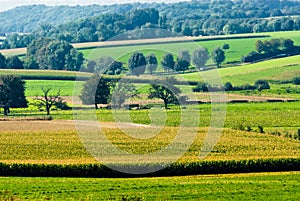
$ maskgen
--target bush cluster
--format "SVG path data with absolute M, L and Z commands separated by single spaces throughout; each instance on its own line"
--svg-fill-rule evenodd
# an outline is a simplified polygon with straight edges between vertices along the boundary
M 287 158 L 285 159 L 264 159 L 242 160 L 207 161 L 184 163 L 175 163 L 167 167 L 163 164 L 147 164 L 125 165 L 118 164 L 116 167 L 124 169 L 130 169 L 134 168 L 137 169 L 152 170 L 157 168 L 161 168 L 161 171 L 143 175 L 131 175 L 119 172 L 100 164 L 86 164 L 68 165 L 46 164 L 10 164 L 0 163 L 0 176 L 15 176 L 38 177 L 89 177 L 102 178 L 131 177 L 150 176 L 148 177 L 169 176 L 178 176 L 202 174 L 216 174 L 239 173 L 282 171 L 300 171 L 300 158 Z

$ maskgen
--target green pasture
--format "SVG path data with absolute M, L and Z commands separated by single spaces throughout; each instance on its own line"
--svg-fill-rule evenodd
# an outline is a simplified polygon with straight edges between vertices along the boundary
M 50 94 L 48 95 L 56 95 L 60 90 L 60 95 L 63 96 L 79 96 L 83 87 L 84 81 L 77 81 L 76 87 L 77 86 L 81 86 L 75 88 L 75 81 L 69 81 L 49 80 L 26 80 L 26 88 L 25 95 L 28 97 L 38 96 L 42 96 L 43 94 L 42 88 L 51 88 Z
M 269 60 L 252 64 L 247 64 L 235 67 L 221 68 L 216 71 L 207 71 L 192 73 L 181 74 L 179 75 L 189 81 L 201 81 L 203 77 L 213 77 L 213 73 L 218 73 L 224 82 L 230 81 L 233 84 L 241 85 L 239 84 L 253 84 L 256 80 L 260 79 L 275 80 L 291 80 L 295 77 L 300 74 L 300 56 L 294 56 L 290 57 L 282 58 L 277 59 Z
M 36 178 L 4 177 L 0 177 L 0 199 L 3 200 L 96 200 L 176 200 L 260 200 L 296 200 L 300 197 L 299 188 L 300 172 L 283 172 L 281 173 L 266 173 L 244 174 L 215 175 L 199 176 L 177 177 L 145 178 L 123 179 L 119 178 L 115 179 L 67 178 Z
M 130 56 L 133 52 L 140 51 L 147 55 L 151 53 L 155 53 L 160 63 L 162 56 L 165 52 L 171 52 L 176 56 L 180 50 L 186 49 L 191 51 L 190 53 L 197 48 L 201 46 L 207 48 L 211 52 L 214 48 L 219 47 L 226 43 L 230 45 L 230 49 L 225 51 L 226 58 L 225 62 L 233 62 L 240 61 L 242 56 L 246 55 L 255 49 L 255 42 L 258 40 L 268 40 L 271 38 L 265 38 L 250 38 L 228 39 L 218 39 L 214 40 L 193 42 L 177 43 L 172 43 L 148 45 L 141 45 L 118 47 L 114 47 L 96 48 L 81 50 L 86 58 L 90 60 L 98 59 L 103 56 L 110 56 L 114 58 L 127 64 L 128 60 Z M 269 35 L 274 38 L 289 38 L 295 41 L 295 45 L 300 45 L 300 37 L 298 31 L 294 31 L 290 32 L 272 32 L 264 33 L 262 34 Z M 258 35 L 262 35 L 261 34 L 250 34 L 253 36 Z M 209 64 L 213 63 L 210 60 Z
M 50 80 L 61 79 L 69 80 L 68 79 L 80 78 L 84 77 L 87 78 L 91 76 L 93 74 L 89 73 L 82 72 L 68 71 L 48 70 L 38 70 L 18 69 L 0 69 L 0 75 L 7 75 L 11 74 L 26 78 L 27 79 L 46 79 Z

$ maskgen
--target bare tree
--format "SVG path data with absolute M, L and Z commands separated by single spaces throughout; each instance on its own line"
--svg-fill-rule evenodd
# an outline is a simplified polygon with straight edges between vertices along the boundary
M 58 105 L 58 103 L 62 102 L 62 98 L 60 96 L 60 90 L 53 96 L 54 95 L 49 95 L 49 93 L 51 90 L 51 88 L 46 88 L 42 87 L 43 95 L 42 97 L 37 96 L 34 100 L 36 101 L 35 104 L 39 109 L 44 108 L 46 109 L 47 113 L 47 115 L 50 115 L 50 112 L 51 108 Z

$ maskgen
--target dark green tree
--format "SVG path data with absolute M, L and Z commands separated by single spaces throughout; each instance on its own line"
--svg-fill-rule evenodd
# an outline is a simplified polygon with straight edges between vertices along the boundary
M 218 47 L 212 51 L 212 55 L 211 56 L 213 60 L 219 69 L 221 63 L 224 61 L 225 61 L 225 54 L 223 50 L 219 47 Z
M 209 58 L 209 54 L 207 49 L 205 48 L 199 47 L 201 48 L 196 49 L 193 53 L 192 60 L 194 65 L 199 69 L 204 68 Z
M 154 98 L 158 98 L 163 100 L 165 109 L 168 109 L 168 104 L 173 103 L 178 103 L 179 95 L 181 94 L 181 90 L 177 87 L 175 86 L 177 81 L 174 77 L 167 77 L 163 80 L 156 80 L 154 84 L 153 82 L 149 91 L 149 95 L 148 97 L 152 99 Z
M 6 60 L 6 67 L 9 69 L 24 69 L 24 67 L 23 62 L 17 57 L 19 56 L 11 56 L 13 57 L 8 57 Z
M 27 57 L 24 62 L 24 68 L 27 69 L 39 69 L 39 65 L 33 57 L 31 56 L 32 57 Z
M 6 65 L 6 60 L 5 56 L 3 56 L 0 52 L 0 69 L 4 69 L 8 67 Z
M 262 91 L 264 89 L 270 89 L 270 85 L 269 85 L 268 81 L 264 80 L 257 80 L 255 83 L 255 85 L 258 90 L 258 91 Z
M 121 74 L 121 73 L 123 69 L 123 64 L 122 62 L 114 61 L 109 65 L 109 66 L 108 70 L 104 73 L 106 74 L 113 75 L 117 75 Z
M 138 76 L 145 73 L 146 67 L 146 59 L 143 53 L 137 52 L 133 54 L 132 54 L 130 58 L 129 57 L 128 66 L 131 73 L 132 74 Z
M 152 75 L 154 71 L 156 71 L 158 63 L 156 56 L 153 54 L 151 54 L 147 56 L 146 59 L 147 64 L 147 68 L 150 74 Z
M 178 57 L 177 56 L 177 61 L 175 65 L 175 70 L 178 71 L 183 71 L 183 72 L 187 70 L 189 68 L 191 59 L 191 55 L 190 55 L 188 50 L 182 50 L 181 52 L 180 50 Z
M 81 92 L 80 99 L 81 99 L 83 104 L 88 105 L 95 105 L 95 108 L 98 109 L 98 105 L 96 104 L 107 104 L 110 97 L 110 82 L 97 74 L 95 74 L 88 80 L 86 82 Z
M 169 53 L 164 54 L 161 61 L 162 66 L 165 70 L 167 72 L 171 72 L 169 71 L 174 70 L 175 64 L 175 63 L 174 59 L 173 54 L 172 54 L 168 52 Z
M 28 107 L 27 101 L 25 95 L 25 83 L 20 77 L 12 75 L 1 75 L 0 78 L 0 105 L 4 110 L 4 115 L 8 115 L 10 107 L 11 108 L 24 108 Z

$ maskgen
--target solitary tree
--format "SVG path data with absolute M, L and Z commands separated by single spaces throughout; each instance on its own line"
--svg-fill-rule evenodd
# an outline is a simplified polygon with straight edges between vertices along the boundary
M 211 56 L 212 56 L 213 61 L 214 61 L 218 68 L 219 68 L 221 63 L 225 60 L 225 54 L 223 50 L 219 47 L 215 49 L 214 49 Z
M 111 101 L 113 106 L 116 108 L 120 109 L 122 105 L 128 98 L 132 98 L 138 95 L 136 94 L 138 93 L 134 85 L 130 83 L 123 82 L 119 82 L 117 83 L 116 83 L 113 89 L 112 94 Z
M 98 109 L 98 105 L 96 104 L 107 104 L 110 97 L 110 82 L 102 77 L 98 76 L 100 75 L 95 74 L 85 83 L 83 88 L 81 92 L 80 98 L 85 105 L 95 105 L 95 108 Z
M 156 56 L 153 54 L 151 54 L 147 56 L 146 59 L 147 64 L 147 68 L 150 74 L 152 75 L 155 70 L 156 72 L 158 62 Z
M 131 74 L 138 76 L 144 73 L 146 69 L 146 59 L 143 53 L 137 52 L 133 54 L 132 54 L 128 62 L 128 66 L 130 70 Z
M 153 98 L 158 98 L 163 100 L 165 109 L 168 109 L 168 104 L 172 103 L 176 103 L 178 102 L 178 98 L 181 92 L 181 90 L 177 87 L 175 86 L 176 82 L 176 79 L 173 77 L 166 77 L 165 80 L 159 80 L 155 81 L 155 83 L 151 84 L 151 87 L 149 91 L 149 95 L 148 97 L 152 99 Z
M 206 48 L 201 48 L 203 47 L 196 49 L 193 53 L 192 60 L 194 65 L 199 69 L 204 68 L 204 67 L 207 62 L 209 58 L 209 56 L 208 52 Z
M 0 105 L 4 110 L 4 115 L 8 115 L 10 107 L 11 108 L 25 108 L 28 106 L 27 101 L 25 95 L 25 82 L 21 80 L 21 78 L 17 76 L 11 75 L 1 75 L 0 78 Z
M 175 63 L 173 55 L 170 53 L 166 53 L 162 58 L 162 59 L 161 63 L 166 72 L 170 72 L 170 70 L 173 70 L 175 65 Z
M 60 90 L 55 94 L 57 95 L 49 95 L 49 93 L 51 90 L 51 88 L 44 88 L 43 86 L 42 90 L 43 94 L 41 97 L 37 96 L 34 100 L 35 100 L 34 106 L 35 105 L 40 109 L 45 108 L 48 116 L 49 115 L 50 115 L 51 108 L 56 107 L 57 107 L 58 104 L 62 102 L 62 98 L 60 96 Z

